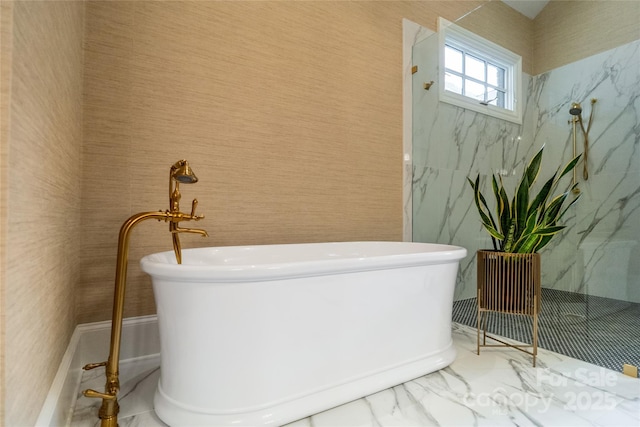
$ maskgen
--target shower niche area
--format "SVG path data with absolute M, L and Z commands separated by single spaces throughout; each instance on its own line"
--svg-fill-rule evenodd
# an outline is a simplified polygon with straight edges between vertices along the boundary
M 523 106 L 522 124 L 504 120 L 438 101 L 439 39 L 436 33 L 416 43 L 413 48 L 413 65 L 419 67 L 413 76 L 412 109 L 412 233 L 414 241 L 453 244 L 467 248 L 469 256 L 461 262 L 455 296 L 454 321 L 476 327 L 476 250 L 492 247 L 489 236 L 481 225 L 467 178 L 481 174 L 491 210 L 495 201 L 490 186 L 491 174 L 500 174 L 507 186 L 515 186 L 528 160 L 544 145 L 541 176 L 548 177 L 573 157 L 572 104 L 580 103 L 585 129 L 591 115 L 592 121 L 588 134 L 588 175 L 584 173 L 582 161 L 575 170 L 581 198 L 562 219 L 567 228 L 542 250 L 542 310 L 539 333 L 540 347 L 619 371 L 624 363 L 640 366 L 640 243 L 640 40 L 632 41 L 537 74 L 522 68 Z M 527 319 L 516 316 L 494 315 L 488 325 L 493 333 L 529 342 Z M 584 135 L 578 124 L 576 137 L 577 154 L 585 152 Z M 463 27 L 479 15 L 475 11 L 455 22 Z M 426 90 L 424 83 L 433 83 Z

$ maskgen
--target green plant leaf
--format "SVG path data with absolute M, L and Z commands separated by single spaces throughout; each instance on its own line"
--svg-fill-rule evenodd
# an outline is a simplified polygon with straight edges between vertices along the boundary
M 474 181 L 473 181 L 468 177 L 467 176 L 467 180 L 471 187 L 474 191 L 475 193 L 475 186 Z
M 518 249 L 516 253 L 533 253 L 537 251 L 537 247 L 542 239 L 547 236 L 535 235 L 529 235 Z
M 520 249 L 530 238 L 536 227 L 536 214 L 534 211 L 527 220 L 525 229 L 516 243 L 513 245 L 512 250 L 513 252 L 518 253 L 522 252 Z
M 529 190 L 530 186 L 528 180 L 528 175 L 525 173 L 522 178 L 515 197 L 513 209 L 515 214 L 514 219 L 515 224 L 514 237 L 517 240 L 525 228 L 529 203 Z
M 474 197 L 477 208 L 482 220 L 483 224 L 488 225 L 495 229 L 495 222 L 487 205 L 486 200 L 482 194 L 479 189 L 479 174 L 474 185 Z M 485 208 L 487 212 L 485 214 Z
M 542 235 L 540 236 L 547 235 L 553 235 L 567 227 L 565 226 L 548 226 L 550 227 L 536 229 L 533 234 L 536 235 Z
M 509 230 L 505 239 L 504 240 L 503 252 L 512 252 L 512 246 L 514 242 L 515 238 L 515 229 L 516 225 L 514 221 L 512 221 Z
M 533 249 L 533 253 L 537 252 L 547 245 L 551 240 L 553 236 L 554 235 L 542 235 L 540 240 Z
M 470 184 L 474 190 L 474 200 L 483 225 L 487 230 L 493 239 L 503 240 L 504 236 L 497 231 L 495 222 L 487 205 L 486 200 L 479 189 L 479 174 L 476 178 L 475 184 L 468 178 Z M 494 241 L 494 249 L 498 249 L 496 244 Z
M 500 241 L 502 241 L 504 238 L 505 237 L 501 234 L 494 228 L 490 226 L 485 223 L 483 223 L 484 226 L 492 237 Z M 499 248 L 494 248 L 497 249 Z
M 518 184 L 512 200 L 505 189 L 502 177 L 493 175 L 491 183 L 493 194 L 496 200 L 495 207 L 492 212 L 479 187 L 480 174 L 474 181 L 467 179 L 474 192 L 474 200 L 484 228 L 489 232 L 495 249 L 505 252 L 524 253 L 536 252 L 548 244 L 553 236 L 567 227 L 557 223 L 564 216 L 569 208 L 577 201 L 578 197 L 572 199 L 565 208 L 564 204 L 574 187 L 552 198 L 562 177 L 574 170 L 581 157 L 577 156 L 546 180 L 534 198 L 530 193 L 540 174 L 544 145 L 528 163 Z
M 554 174 L 543 186 L 534 199 L 529 208 L 527 214 L 529 217 L 533 212 L 542 214 L 538 216 L 538 221 L 541 221 L 544 216 L 544 208 L 554 182 L 556 174 Z
M 565 165 L 561 172 L 556 172 L 555 177 L 550 193 L 554 192 L 561 178 L 573 170 L 576 166 L 578 162 L 581 157 L 581 154 L 572 159 L 572 160 Z M 545 214 L 546 208 L 543 204 L 543 208 L 541 214 Z M 540 219 L 544 217 L 544 215 L 540 215 Z
M 550 202 L 548 207 L 545 212 L 545 216 L 543 222 L 540 224 L 544 226 L 555 225 L 558 219 L 558 216 L 563 204 L 569 193 L 565 192 L 557 196 Z
M 529 186 L 533 185 L 537 179 L 540 169 L 542 156 L 544 148 L 544 144 L 541 148 L 531 160 L 528 165 L 526 170 L 526 174 Z
M 502 177 L 500 177 L 500 184 L 499 193 L 498 197 L 502 200 L 503 209 L 498 219 L 500 222 L 500 231 L 505 235 L 508 231 L 512 221 L 512 216 L 511 207 L 508 196 L 505 189 L 503 184 Z
M 495 229 L 495 223 L 491 214 L 487 203 L 486 200 L 483 195 L 479 190 L 479 174 L 476 179 L 476 182 L 474 183 L 468 178 L 467 178 L 471 185 L 474 190 L 474 197 L 479 196 L 480 203 L 481 203 L 484 208 L 485 209 L 486 209 L 492 224 Z M 477 203 L 476 204 L 479 210 L 480 211 L 484 212 Z
M 579 154 L 568 163 L 567 164 L 562 171 L 558 177 L 558 180 L 562 178 L 565 175 L 573 170 L 576 166 L 582 155 L 583 154 Z
M 500 220 L 502 216 L 504 208 L 504 204 L 499 194 L 499 190 L 497 182 L 495 178 L 495 175 L 492 175 L 492 187 L 496 201 L 496 211 L 499 223 L 501 226 L 501 222 Z M 502 232 L 504 232 L 504 229 L 501 229 Z
M 572 205 L 576 203 L 577 201 L 581 196 L 581 194 L 579 194 L 570 202 L 569 203 L 565 209 L 557 216 L 557 220 L 560 220 Z M 576 183 L 573 187 L 572 185 L 572 191 L 574 187 L 578 185 Z

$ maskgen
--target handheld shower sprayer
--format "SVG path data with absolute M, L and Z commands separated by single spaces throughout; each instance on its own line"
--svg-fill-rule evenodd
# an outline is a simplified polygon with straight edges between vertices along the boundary
M 580 108 L 576 115 L 572 107 L 570 113 L 577 116 L 577 120 L 580 125 L 582 131 L 584 136 L 584 145 L 583 168 L 583 178 L 588 181 L 588 156 L 589 146 L 588 135 L 590 131 L 593 119 L 594 105 L 598 99 L 592 98 L 590 102 L 591 104 L 591 110 L 586 130 L 585 128 L 581 113 L 582 109 Z M 572 105 L 580 105 L 575 103 Z
M 571 123 L 573 127 L 572 131 L 573 153 L 573 157 L 575 158 L 577 154 L 577 148 L 576 137 L 577 131 L 576 124 L 579 119 L 581 115 L 582 109 L 579 103 L 572 103 L 569 113 L 573 116 L 569 123 Z M 573 185 L 572 193 L 576 195 L 580 194 L 580 190 L 577 186 L 576 167 L 573 170 L 572 187 Z
M 584 136 L 583 163 L 583 179 L 587 181 L 589 177 L 588 168 L 588 160 L 589 146 L 588 135 L 591 128 L 593 117 L 593 106 L 598 100 L 592 97 L 591 102 L 591 110 L 586 130 L 582 118 L 582 108 L 580 104 L 576 102 L 572 103 L 569 112 L 574 118 L 569 122 L 573 124 L 573 153 L 575 158 L 576 152 L 576 125 L 579 123 Z M 576 187 L 573 192 L 577 194 L 581 191 Z M 574 184 L 576 181 L 576 172 L 574 168 Z

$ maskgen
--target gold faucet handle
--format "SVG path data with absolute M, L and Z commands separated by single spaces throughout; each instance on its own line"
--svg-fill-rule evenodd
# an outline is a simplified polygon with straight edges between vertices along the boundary
M 105 362 L 95 363 L 91 363 L 84 366 L 83 365 L 83 370 L 90 370 L 107 365 L 107 364 L 106 360 Z
M 190 215 L 192 219 L 196 220 L 196 221 L 204 218 L 204 214 L 199 216 L 195 214 L 196 208 L 198 204 L 198 200 L 197 199 L 193 199 L 192 204 L 192 208 L 191 213 Z
M 116 399 L 116 395 L 114 394 L 103 393 L 90 389 L 88 389 L 83 391 L 83 395 L 86 397 L 93 398 L 100 398 L 108 400 L 112 400 Z

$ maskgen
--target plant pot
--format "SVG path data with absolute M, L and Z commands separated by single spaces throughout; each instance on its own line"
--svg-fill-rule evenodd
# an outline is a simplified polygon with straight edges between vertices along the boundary
M 478 250 L 477 255 L 477 278 L 478 306 L 481 310 L 530 315 L 538 314 L 540 310 L 540 257 L 539 253 L 526 254 L 508 253 L 489 250 Z

